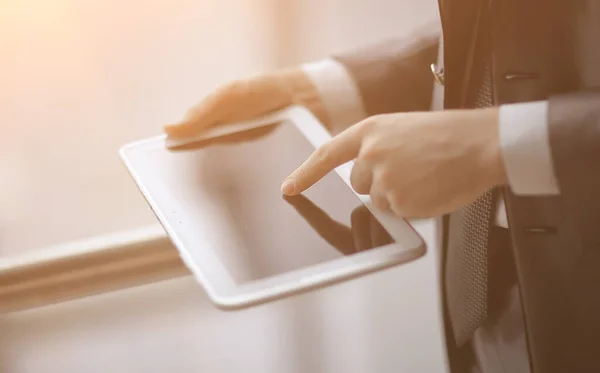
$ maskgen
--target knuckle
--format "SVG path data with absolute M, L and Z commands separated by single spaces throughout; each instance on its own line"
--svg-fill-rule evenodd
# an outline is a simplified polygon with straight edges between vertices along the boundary
M 393 182 L 394 174 L 391 170 L 388 169 L 384 169 L 379 172 L 378 177 L 378 182 L 386 189 L 390 187 L 390 186 Z
M 392 193 L 388 193 L 388 198 L 390 202 L 390 205 L 394 207 L 401 207 L 403 204 L 402 198 L 400 197 L 400 193 L 394 192 L 390 192 Z
M 359 127 L 361 132 L 364 134 L 372 132 L 376 126 L 378 121 L 378 116 L 372 116 L 370 117 L 365 119 L 357 124 Z
M 351 186 L 357 193 L 362 194 L 368 194 L 371 187 L 371 184 L 369 180 L 368 175 L 365 170 L 361 170 L 356 164 L 352 169 L 350 177 Z
M 361 190 L 361 184 L 360 182 L 354 173 L 351 174 L 351 179 L 350 181 L 352 188 L 355 191 L 360 194 L 363 194 Z
M 408 206 L 405 200 L 402 196 L 404 194 L 395 192 L 396 193 L 389 193 L 388 198 L 390 205 L 391 210 L 398 216 L 406 216 L 406 214 L 410 213 L 410 206 Z
M 325 162 L 329 159 L 330 155 L 330 147 L 329 143 L 326 143 L 321 146 L 315 150 L 314 155 L 314 156 L 316 160 L 321 162 Z
M 387 194 L 390 201 L 390 203 L 399 207 L 404 207 L 410 204 L 411 198 L 411 194 L 409 191 L 403 190 L 394 190 Z
M 389 194 L 390 207 L 396 214 L 406 218 L 422 218 L 432 216 L 431 211 L 430 204 L 425 200 L 422 197 L 418 192 L 412 191 L 414 192 L 406 192 Z
M 390 204 L 386 197 L 382 195 L 375 193 L 373 193 L 370 195 L 373 205 L 379 209 L 386 210 L 390 208 Z
M 376 186 L 382 191 L 386 193 L 392 193 L 404 187 L 401 183 L 398 183 L 395 179 L 395 175 L 392 170 L 381 167 L 377 167 L 374 173 L 373 177 L 373 181 Z
M 307 176 L 307 172 L 305 168 L 306 167 L 300 167 L 293 173 L 292 177 L 298 180 L 305 180 Z
M 375 160 L 379 156 L 380 152 L 378 148 L 376 139 L 372 137 L 368 137 L 363 140 L 360 151 L 360 157 L 366 161 L 371 162 Z
M 359 173 L 358 175 L 359 169 L 356 162 L 352 168 L 350 174 L 350 181 L 353 188 L 356 189 L 355 187 L 357 186 L 359 179 Z

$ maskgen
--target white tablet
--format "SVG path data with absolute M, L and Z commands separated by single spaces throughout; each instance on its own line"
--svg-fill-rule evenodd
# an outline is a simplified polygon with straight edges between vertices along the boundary
M 329 285 L 406 262 L 425 254 L 425 243 L 405 220 L 378 211 L 371 205 L 369 197 L 356 194 L 351 188 L 349 179 L 352 162 L 341 166 L 299 196 L 283 197 L 280 191 L 281 182 L 319 146 L 332 137 L 309 111 L 300 107 L 292 107 L 274 115 L 254 121 L 223 126 L 185 144 L 171 142 L 164 135 L 130 144 L 121 149 L 121 156 L 143 194 L 178 249 L 183 259 L 216 305 L 226 309 L 242 308 Z M 179 149 L 167 149 L 174 145 L 185 145 Z

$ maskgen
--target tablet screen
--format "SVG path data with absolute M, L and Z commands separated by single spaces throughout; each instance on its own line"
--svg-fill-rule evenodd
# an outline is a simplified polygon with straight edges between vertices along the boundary
M 241 284 L 310 266 L 319 263 L 392 243 L 393 239 L 339 176 L 334 171 L 298 197 L 283 197 L 280 191 L 281 182 L 314 151 L 314 147 L 291 122 L 279 123 L 204 141 L 184 150 L 166 152 L 162 148 L 149 154 L 154 171 L 179 203 L 182 217 L 203 228 L 205 240 L 217 254 L 234 281 Z

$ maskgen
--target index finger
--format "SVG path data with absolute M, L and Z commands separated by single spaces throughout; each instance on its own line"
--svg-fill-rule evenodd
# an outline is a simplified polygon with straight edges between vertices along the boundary
M 356 124 L 336 136 L 313 152 L 306 161 L 293 172 L 282 184 L 282 192 L 287 195 L 296 195 L 301 193 L 317 182 L 335 168 L 347 162 L 356 158 L 360 150 L 362 139 L 362 125 Z

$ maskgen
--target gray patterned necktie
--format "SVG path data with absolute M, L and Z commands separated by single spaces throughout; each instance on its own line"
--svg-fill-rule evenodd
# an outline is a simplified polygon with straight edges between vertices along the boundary
M 461 346 L 470 339 L 474 332 L 485 320 L 487 316 L 488 254 L 488 241 L 491 224 L 494 198 L 492 192 L 488 191 L 473 203 L 450 214 L 448 245 L 446 259 L 445 283 L 448 309 L 456 344 Z M 487 23 L 483 14 L 480 23 L 474 65 L 481 68 L 474 72 L 475 83 L 470 85 L 477 88 L 469 95 L 469 105 L 476 108 L 487 107 L 493 105 L 492 92 L 492 81 L 489 60 L 489 45 Z

